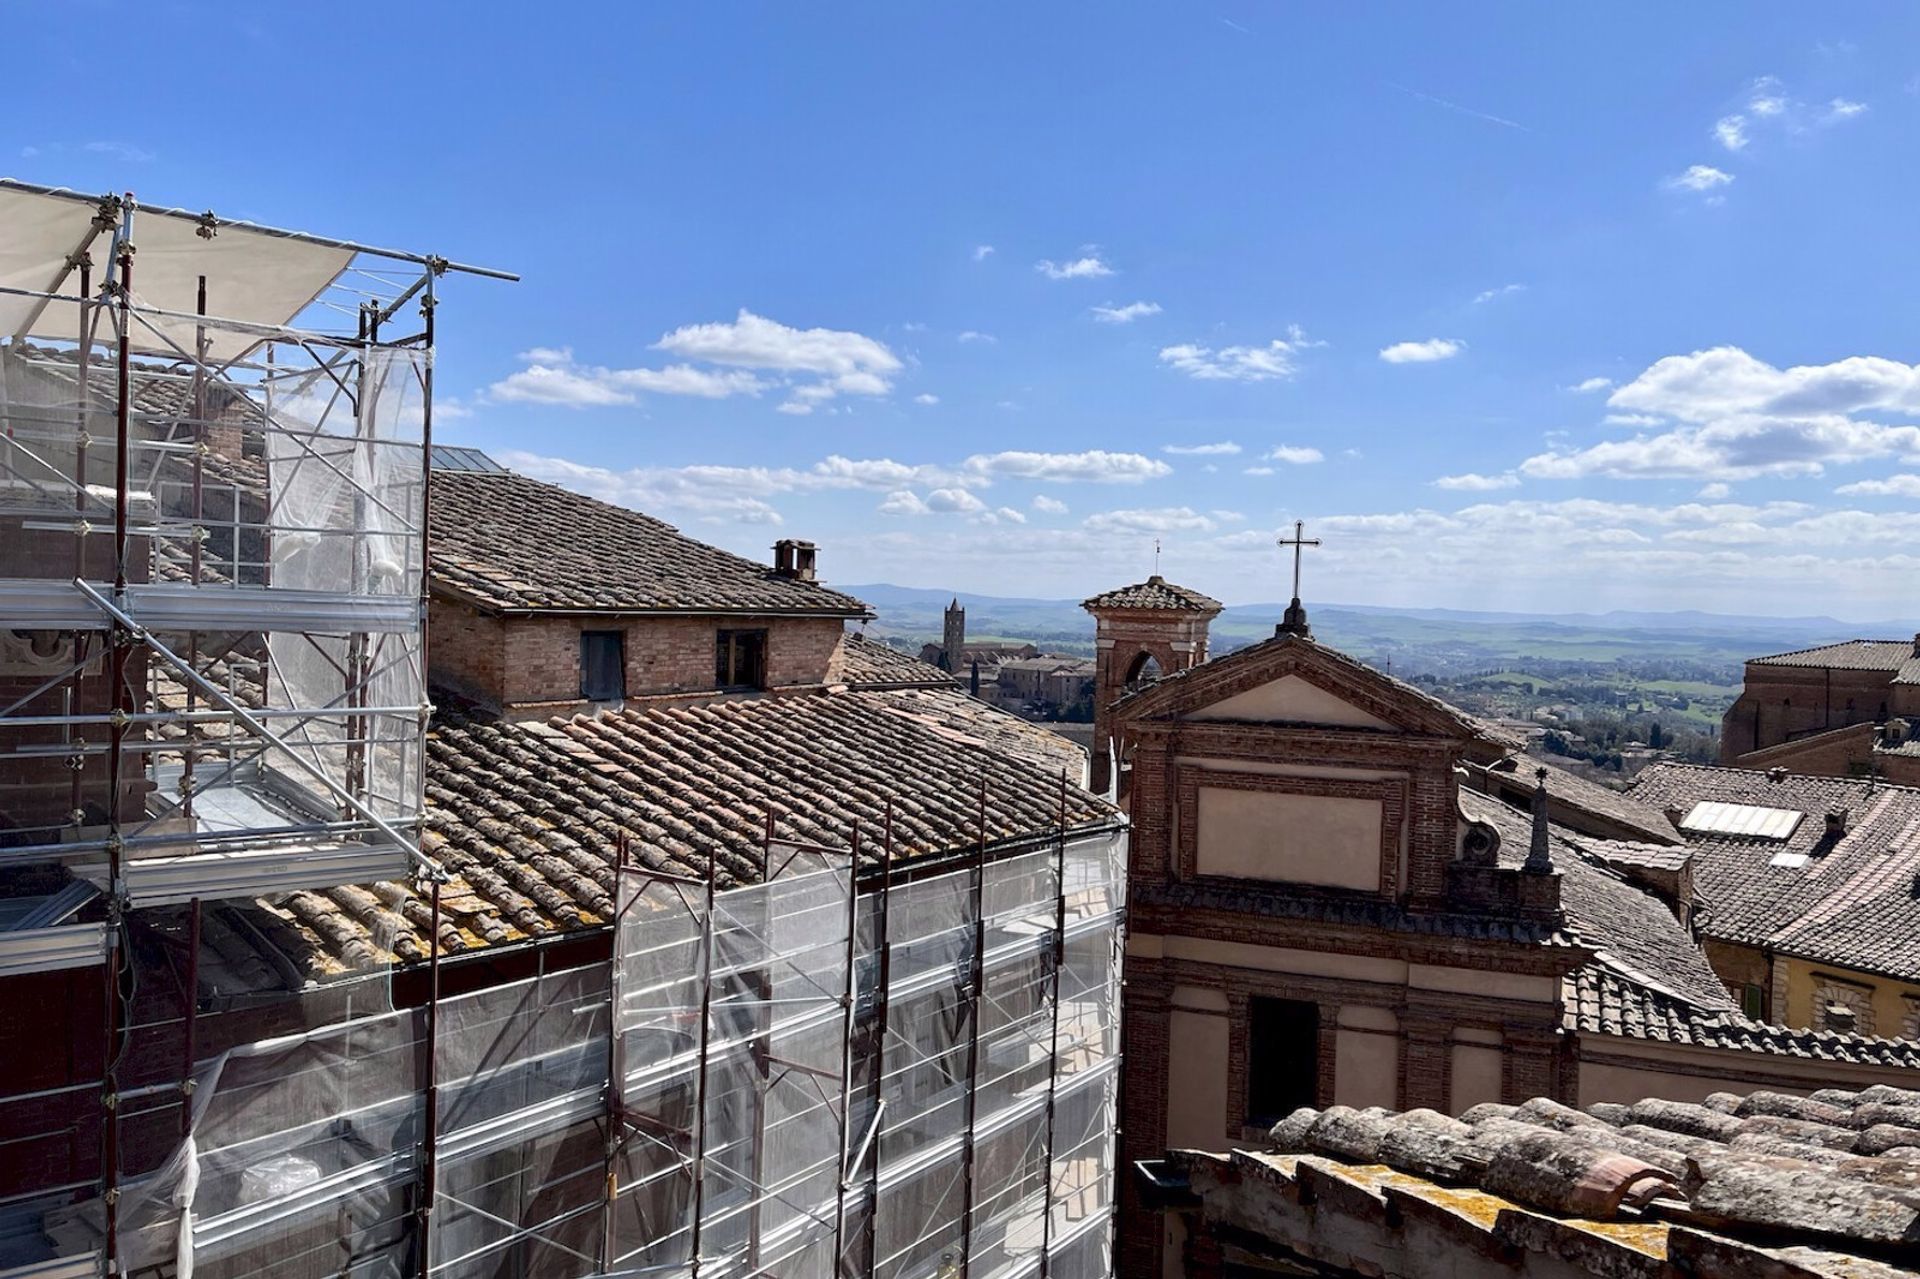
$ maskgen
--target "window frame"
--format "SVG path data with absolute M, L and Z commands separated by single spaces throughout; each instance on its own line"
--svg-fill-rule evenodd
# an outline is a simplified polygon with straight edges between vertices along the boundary
M 770 633 L 767 627 L 727 627 L 715 629 L 715 688 L 721 691 L 760 691 L 768 688 L 768 661 L 770 646 Z M 738 680 L 740 643 L 744 640 L 751 641 L 758 645 L 757 680 L 745 681 Z M 727 655 L 723 671 L 721 654 L 724 646 Z M 731 680 L 724 676 L 735 676 Z
M 582 700 L 597 702 L 623 701 L 627 694 L 627 685 L 625 659 L 625 631 L 620 629 L 582 628 L 579 632 L 579 695 Z M 617 691 L 611 696 L 596 696 L 589 688 L 589 646 L 591 641 L 604 641 L 610 638 L 613 645 Z
M 1299 1107 L 1320 1105 L 1320 1054 L 1324 1011 L 1318 1001 L 1274 995 L 1249 995 L 1246 1006 L 1244 1051 L 1245 1083 L 1241 1120 L 1244 1126 L 1264 1131 Z M 1261 1058 L 1278 1050 L 1269 1040 L 1277 1028 L 1270 1025 L 1263 1028 L 1263 1009 L 1277 1018 L 1291 1017 L 1296 1019 L 1289 1031 L 1301 1042 L 1292 1046 L 1305 1052 L 1289 1064 L 1295 1077 L 1288 1081 L 1287 1097 L 1298 1096 L 1272 1116 L 1259 1109 L 1259 1103 L 1277 1100 L 1264 1094 L 1258 1081 L 1275 1079 L 1275 1072 L 1261 1070 Z

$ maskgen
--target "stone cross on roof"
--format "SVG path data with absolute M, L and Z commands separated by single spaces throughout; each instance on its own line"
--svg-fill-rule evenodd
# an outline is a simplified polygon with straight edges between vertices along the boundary
M 1310 637 L 1310 630 L 1301 601 L 1301 574 L 1303 549 L 1310 546 L 1317 547 L 1321 545 L 1320 539 L 1308 539 L 1304 537 L 1304 522 L 1296 519 L 1293 538 L 1282 537 L 1276 542 L 1281 548 L 1292 547 L 1294 560 L 1292 598 L 1283 620 L 1276 628 L 1276 635 L 1293 634 Z

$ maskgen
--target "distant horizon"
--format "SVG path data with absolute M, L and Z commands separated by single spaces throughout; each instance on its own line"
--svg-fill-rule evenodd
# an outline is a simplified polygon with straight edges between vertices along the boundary
M 1800 624 L 1809 627 L 1829 625 L 1842 628 L 1879 628 L 1884 634 L 1861 633 L 1850 638 L 1905 640 L 1920 632 L 1920 618 L 1851 619 L 1822 614 L 1727 613 L 1695 609 L 1651 609 L 1617 608 L 1598 611 L 1586 610 L 1467 609 L 1450 606 L 1401 606 L 1307 599 L 1305 603 L 1310 612 L 1318 610 L 1404 614 L 1445 614 L 1466 618 L 1539 620 L 1580 619 L 1603 621 L 1615 616 L 1657 618 L 1696 617 L 1707 621 Z M 884 581 L 855 583 L 834 580 L 830 584 L 836 589 L 859 597 L 863 590 L 909 591 L 934 596 L 1000 603 L 1075 606 L 1098 591 L 1090 591 L 1087 595 L 1039 596 L 1008 595 L 942 587 L 922 587 Z M 1263 599 L 1240 602 L 1222 600 L 1228 611 L 1271 609 L 1277 615 L 1288 605 L 1286 600 Z M 1099 589 L 1110 589 L 1127 583 L 1115 582 Z

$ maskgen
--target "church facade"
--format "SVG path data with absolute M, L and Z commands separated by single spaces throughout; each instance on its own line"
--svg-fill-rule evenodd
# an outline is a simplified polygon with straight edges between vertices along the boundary
M 1728 1087 L 1810 1090 L 1835 1082 L 1915 1084 L 1920 1048 L 1846 1035 L 1790 1030 L 1746 1020 L 1713 970 L 1687 921 L 1693 903 L 1670 846 L 1581 834 L 1575 806 L 1534 779 L 1527 811 L 1461 782 L 1475 761 L 1506 748 L 1487 726 L 1453 707 L 1315 641 L 1297 604 L 1270 640 L 1170 673 L 1103 708 L 1124 772 L 1119 788 L 1132 820 L 1122 1168 L 1178 1148 L 1221 1150 L 1262 1143 L 1268 1127 L 1300 1106 L 1427 1108 L 1454 1114 L 1476 1104 L 1545 1096 L 1576 1104 L 1659 1095 L 1694 1101 Z M 1179 1261 L 1179 1220 L 1152 1212 L 1135 1177 L 1122 1187 L 1120 1273 L 1144 1279 Z M 1186 643 L 1205 656 L 1204 620 L 1167 609 L 1167 629 L 1156 638 L 1146 614 L 1130 617 L 1130 642 Z

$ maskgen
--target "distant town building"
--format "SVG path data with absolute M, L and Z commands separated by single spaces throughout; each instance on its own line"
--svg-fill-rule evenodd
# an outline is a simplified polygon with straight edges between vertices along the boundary
M 1872 773 L 1903 784 L 1920 784 L 1920 634 L 1909 640 L 1858 640 L 1750 659 L 1746 664 L 1743 692 L 1723 716 L 1720 761 L 1745 768 L 1785 767 L 1795 772 L 1833 776 L 1860 776 Z

